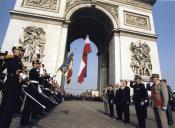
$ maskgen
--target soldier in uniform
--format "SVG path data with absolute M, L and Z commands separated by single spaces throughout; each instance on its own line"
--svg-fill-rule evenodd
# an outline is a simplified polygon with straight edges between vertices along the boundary
M 4 83 L 5 75 L 5 73 L 0 73 L 0 93 L 2 91 Z M 1 52 L 0 53 L 0 66 L 1 68 L 4 64 L 5 54 Z
M 141 79 L 143 78 L 139 77 L 141 76 L 135 75 L 134 81 L 131 81 L 130 83 L 130 87 L 133 88 L 134 92 L 133 99 L 135 106 L 135 108 L 137 116 L 138 123 L 138 125 L 139 123 L 138 128 L 146 128 L 146 124 L 145 122 L 147 113 L 147 109 L 148 95 L 147 91 L 143 83 L 141 83 Z
M 23 50 L 24 49 L 20 46 L 14 46 L 12 49 L 13 55 L 7 55 L 5 59 L 4 58 L 4 63 L 0 68 L 0 73 L 2 73 L 6 68 L 7 70 L 7 80 L 6 80 L 3 88 L 3 92 L 2 103 L 0 109 L 0 127 L 5 128 L 9 128 L 12 118 L 14 111 L 14 107 L 19 96 L 21 89 L 21 88 L 19 85 L 19 76 L 23 69 L 23 66 L 21 60 L 21 50 Z
M 166 85 L 160 82 L 159 78 L 159 74 L 152 74 L 151 79 L 151 80 L 153 83 L 153 85 L 151 87 L 151 92 L 152 104 L 154 112 L 157 125 L 158 128 L 168 128 L 167 117 L 166 118 L 166 113 L 168 102 L 168 91 Z
M 26 96 L 25 106 L 24 107 L 21 118 L 20 125 L 21 128 L 26 127 L 26 126 L 31 124 L 32 122 L 31 123 L 30 119 L 37 119 L 41 118 L 39 116 L 43 114 L 44 114 L 43 111 L 44 109 L 37 103 L 35 102 L 37 101 L 41 104 L 45 106 L 47 110 L 52 108 L 51 107 L 51 106 L 46 98 L 41 95 L 38 90 L 38 85 L 40 80 L 39 67 L 40 63 L 39 60 L 34 60 L 32 63 L 33 67 L 29 72 L 29 74 L 30 84 L 24 89 L 29 95 Z M 30 97 L 31 95 L 34 99 L 30 99 L 32 98 Z M 35 98 L 36 101 L 34 101 Z
M 33 67 L 30 71 L 29 73 L 29 77 L 31 82 L 31 84 L 29 84 L 26 90 L 24 91 L 26 91 L 30 94 L 34 94 L 31 96 L 35 97 L 35 95 L 36 95 L 38 91 L 37 88 L 39 81 L 40 77 L 39 76 L 39 71 L 37 69 L 39 64 L 39 60 L 34 60 L 32 63 Z M 33 110 L 32 112 L 32 110 L 37 109 L 36 104 L 29 96 L 26 96 L 25 105 L 22 113 L 20 125 L 22 126 L 20 127 L 24 127 L 31 123 L 29 120 L 32 115 Z

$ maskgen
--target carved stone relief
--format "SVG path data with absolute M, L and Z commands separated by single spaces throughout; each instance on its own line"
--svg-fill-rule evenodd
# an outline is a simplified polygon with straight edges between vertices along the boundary
M 93 4 L 98 5 L 109 11 L 113 16 L 116 20 L 117 22 L 118 14 L 118 6 L 117 6 L 110 4 L 102 2 L 96 1 L 98 0 L 68 0 L 66 4 L 66 13 L 69 12 L 70 9 L 78 5 L 83 4 Z
M 146 29 L 150 29 L 150 21 L 148 16 L 145 16 L 133 13 L 127 12 L 125 10 L 124 15 L 125 21 L 125 25 L 137 27 Z
M 152 8 L 152 4 L 154 4 L 154 2 L 150 2 L 153 0 L 145 0 L 147 1 L 141 0 L 143 1 L 137 0 L 107 0 L 105 1 L 107 2 L 103 1 L 104 4 L 108 4 L 109 2 L 109 1 L 122 3 L 127 4 L 133 6 L 145 8 L 150 9 Z M 83 1 L 86 2 L 84 1 L 89 1 L 93 3 L 101 1 L 99 0 L 67 0 L 67 4 L 70 5 L 76 3 L 75 1 L 81 2 Z
M 151 9 L 152 8 L 152 4 L 154 3 L 150 2 L 152 0 L 143 1 L 145 0 L 109 0 L 111 1 L 118 2 L 126 4 L 133 6 L 147 8 L 147 9 Z
M 112 14 L 116 21 L 119 21 L 117 20 L 118 18 L 118 6 L 113 5 L 100 2 L 97 2 L 97 6 L 98 5 L 106 9 L 107 10 Z
M 24 27 L 23 34 L 19 40 L 19 42 L 23 47 L 25 49 L 25 53 L 23 58 L 23 62 L 30 63 L 34 60 L 36 59 L 40 59 L 41 62 L 44 56 L 44 51 L 46 40 L 45 35 L 46 35 L 45 31 L 41 28 L 33 26 L 29 26 L 25 28 Z
M 131 62 L 130 67 L 131 65 L 132 70 L 136 75 L 145 76 L 150 76 L 152 72 L 152 66 L 150 52 L 150 48 L 146 43 L 142 43 L 140 39 L 139 41 L 135 43 L 133 42 L 131 43 L 130 48 L 131 54 L 132 52 L 131 58 Z
M 32 7 L 41 8 L 49 10 L 58 10 L 59 6 L 59 4 L 60 0 L 24 0 L 23 5 L 24 6 L 28 7 Z

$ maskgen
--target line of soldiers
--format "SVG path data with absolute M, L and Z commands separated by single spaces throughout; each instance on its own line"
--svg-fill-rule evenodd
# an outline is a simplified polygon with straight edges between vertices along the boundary
M 134 93 L 133 96 L 133 100 L 135 107 L 138 124 L 137 128 L 146 128 L 147 108 L 149 104 L 148 90 L 151 91 L 151 97 L 152 105 L 154 112 L 157 125 L 158 128 L 168 128 L 168 125 L 174 125 L 172 112 L 170 108 L 170 104 L 172 101 L 172 97 L 173 95 L 169 86 L 167 86 L 166 81 L 167 80 L 160 80 L 158 74 L 153 74 L 150 78 L 150 83 L 151 81 L 152 85 L 151 87 L 150 84 L 145 87 L 146 86 L 142 83 L 142 79 L 139 75 L 135 75 L 134 81 L 130 81 L 130 87 L 133 88 Z M 122 80 L 121 79 L 120 84 L 116 84 L 114 88 L 111 84 L 106 88 L 104 88 L 103 98 L 104 104 L 105 114 L 108 114 L 108 108 L 110 112 L 109 115 L 110 117 L 114 117 L 114 105 L 116 106 L 117 118 L 115 119 L 120 120 L 121 120 L 123 124 L 128 124 L 130 121 L 129 107 L 130 103 L 130 89 L 127 85 L 127 81 Z M 123 117 L 124 114 L 124 119 Z
M 0 53 L 0 73 L 3 77 L 2 77 L 0 85 L 2 90 L 2 100 L 0 106 L 0 127 L 3 128 L 9 128 L 13 117 L 14 112 L 22 112 L 20 123 L 20 128 L 24 128 L 31 124 L 32 122 L 30 121 L 38 119 L 49 112 L 57 105 L 62 102 L 62 95 L 60 91 L 56 89 L 55 90 L 51 90 L 51 86 L 50 78 L 47 74 L 46 70 L 41 74 L 40 66 L 41 66 L 39 60 L 34 60 L 32 63 L 33 68 L 29 71 L 29 77 L 28 77 L 23 73 L 25 73 L 23 64 L 21 60 L 24 54 L 25 50 L 20 46 L 14 46 L 12 49 L 13 55 L 4 55 L 4 53 Z M 7 78 L 4 83 L 4 75 L 5 76 L 2 71 L 7 70 Z

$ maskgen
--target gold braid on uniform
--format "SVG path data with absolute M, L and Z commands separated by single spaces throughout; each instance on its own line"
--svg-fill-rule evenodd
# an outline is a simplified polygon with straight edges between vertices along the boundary
M 5 59 L 11 59 L 15 57 L 14 55 L 10 54 L 8 55 L 7 56 L 6 54 Z

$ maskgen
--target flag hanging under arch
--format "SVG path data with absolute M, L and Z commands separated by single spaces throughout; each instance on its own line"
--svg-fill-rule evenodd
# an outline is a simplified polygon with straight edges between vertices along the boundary
M 81 61 L 80 68 L 78 76 L 78 83 L 80 83 L 81 84 L 84 80 L 85 76 L 86 78 L 87 72 L 87 58 L 89 53 L 93 51 L 92 50 L 90 44 L 89 36 L 87 34 L 85 41 L 84 50 L 83 48 L 83 53 Z

